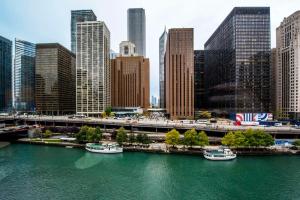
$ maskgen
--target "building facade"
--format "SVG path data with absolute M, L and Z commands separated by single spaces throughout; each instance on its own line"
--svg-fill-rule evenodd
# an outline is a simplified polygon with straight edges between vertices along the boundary
M 9 40 L 1 36 L 0 37 L 0 111 L 8 111 L 11 109 L 12 105 L 12 41 Z
M 76 25 L 78 22 L 93 21 L 97 21 L 97 17 L 96 16 L 92 10 L 72 10 L 71 13 L 71 50 L 75 55 L 76 53 Z
M 166 27 L 162 35 L 160 36 L 159 41 L 159 106 L 160 108 L 164 108 L 166 107 L 165 96 L 165 56 L 167 40 L 167 35 Z
M 225 112 L 268 112 L 270 108 L 270 55 L 271 51 L 270 42 L 270 7 L 235 7 L 208 40 L 205 44 L 205 86 L 208 93 L 208 105 L 211 110 Z
M 75 54 L 59 44 L 55 43 L 50 43 L 46 44 L 36 44 L 35 82 L 35 96 L 36 110 L 38 113 L 50 115 L 60 115 L 76 113 L 75 112 Z
M 271 51 L 271 59 L 270 76 L 270 112 L 275 114 L 274 115 L 276 118 L 278 114 L 277 112 L 276 114 L 276 80 L 277 56 L 277 52 L 276 48 L 272 48 Z
M 139 56 L 143 56 L 146 57 L 146 23 L 145 10 L 142 8 L 129 8 L 127 12 L 127 29 L 128 41 L 129 41 L 135 44 L 136 48 L 136 52 Z
M 20 111 L 35 111 L 35 66 L 36 46 L 35 44 L 19 39 L 15 39 L 15 51 L 14 72 L 14 76 L 13 80 L 14 84 L 14 106 L 15 110 Z
M 91 116 L 100 116 L 103 111 L 108 107 L 111 106 L 111 80 L 110 57 L 110 32 L 104 22 L 96 21 L 98 22 L 85 22 L 77 23 L 77 44 L 76 67 L 76 113 Z
M 300 11 L 298 11 L 283 20 L 279 26 L 276 31 L 276 63 L 277 61 L 276 68 L 276 111 L 280 118 L 300 119 L 300 69 Z
M 165 72 L 166 81 L 165 79 L 166 89 L 166 110 L 171 119 L 182 118 L 194 118 L 194 63 L 193 28 L 179 28 L 177 29 L 169 29 L 167 42 L 165 59 L 166 65 Z
M 136 56 L 126 57 L 120 56 L 115 59 L 111 60 L 112 68 L 111 68 L 112 104 L 113 107 L 140 107 L 144 109 L 149 108 L 150 104 L 150 80 L 149 63 L 149 59 L 145 58 L 141 56 Z
M 205 105 L 206 98 L 205 97 L 205 90 L 204 83 L 205 85 L 204 77 L 205 61 L 204 50 L 195 50 L 194 53 L 194 98 L 195 96 L 194 102 L 194 106 L 197 111 L 205 109 L 206 106 Z

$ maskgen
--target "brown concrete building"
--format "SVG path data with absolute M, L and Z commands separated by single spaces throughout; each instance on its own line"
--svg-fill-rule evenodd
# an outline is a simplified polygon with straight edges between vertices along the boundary
M 171 119 L 184 118 L 194 118 L 194 57 L 193 34 L 193 28 L 179 28 L 177 29 L 170 29 L 168 35 L 166 50 L 165 70 L 166 80 L 166 109 Z
M 150 75 L 149 70 L 149 59 L 145 58 L 142 56 L 133 56 L 125 57 L 121 56 L 111 60 L 111 103 L 112 107 L 136 107 L 149 108 L 150 89 L 149 78 Z
M 35 87 L 36 112 L 51 115 L 57 115 L 75 113 L 76 107 L 76 101 L 75 97 L 76 91 L 75 89 L 76 83 L 75 54 L 59 44 L 55 43 L 51 43 L 47 44 L 36 44 L 36 54 Z

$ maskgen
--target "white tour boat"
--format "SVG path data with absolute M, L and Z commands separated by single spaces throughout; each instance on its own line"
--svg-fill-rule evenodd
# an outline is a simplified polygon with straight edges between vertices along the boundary
M 123 152 L 123 148 L 116 144 L 99 144 L 91 143 L 87 143 L 85 147 L 86 150 L 91 152 L 98 153 L 108 154 L 121 153 Z
M 209 160 L 220 161 L 231 160 L 235 159 L 237 155 L 234 153 L 228 148 L 222 148 L 218 149 L 210 150 L 205 150 L 204 153 L 204 157 Z

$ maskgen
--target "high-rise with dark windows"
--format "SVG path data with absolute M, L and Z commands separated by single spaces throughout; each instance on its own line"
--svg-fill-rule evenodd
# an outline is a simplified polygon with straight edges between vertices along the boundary
M 235 7 L 225 19 L 205 44 L 205 73 L 206 81 L 205 86 L 208 93 L 208 103 L 210 109 L 231 112 L 267 112 L 270 108 L 270 55 L 271 51 L 270 44 L 270 7 Z
M 136 52 L 139 56 L 143 56 L 146 57 L 146 23 L 145 10 L 142 8 L 129 8 L 127 12 L 127 25 L 128 41 L 129 41 L 135 44 L 136 48 Z
M 93 21 L 97 21 L 97 17 L 96 16 L 92 10 L 72 10 L 71 13 L 71 50 L 75 55 L 76 53 L 76 25 L 78 22 Z
M 45 44 L 36 44 L 36 62 L 35 89 L 36 111 L 39 113 L 51 115 L 59 115 L 70 114 L 75 113 L 75 92 L 75 86 L 76 82 L 75 77 L 76 72 L 75 69 L 75 55 L 70 51 L 61 45 L 57 43 L 49 43 Z
M 34 95 L 35 87 L 35 62 L 36 48 L 35 44 L 19 39 L 15 39 L 15 51 L 14 74 L 14 108 L 19 111 L 34 111 L 35 103 L 35 93 Z
M 12 104 L 12 41 L 9 40 L 1 36 L 0 37 L 0 111 L 7 111 L 11 108 Z
M 205 99 L 204 76 L 204 67 L 205 69 L 204 62 L 204 50 L 195 50 L 194 53 L 194 95 L 195 99 L 194 100 L 194 104 L 195 110 L 199 111 L 200 110 L 205 108 L 205 103 L 206 97 Z

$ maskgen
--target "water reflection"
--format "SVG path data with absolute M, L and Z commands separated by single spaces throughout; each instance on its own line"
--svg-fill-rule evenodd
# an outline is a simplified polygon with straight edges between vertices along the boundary
M 102 162 L 109 161 L 122 158 L 123 156 L 123 154 L 99 154 L 95 153 L 85 152 L 85 154 L 75 162 L 75 167 L 79 169 L 85 169 L 90 168 Z

